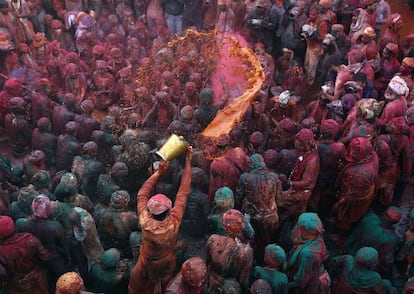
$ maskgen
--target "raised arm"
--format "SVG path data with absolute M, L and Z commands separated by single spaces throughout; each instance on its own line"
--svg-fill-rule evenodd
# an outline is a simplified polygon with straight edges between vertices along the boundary
M 191 161 L 192 149 L 190 146 L 187 152 L 186 157 L 186 161 L 185 166 L 181 179 L 180 187 L 177 193 L 175 202 L 174 206 L 174 210 L 176 214 L 176 217 L 180 220 L 182 219 L 185 209 L 188 196 L 189 193 L 191 188 Z
M 140 189 L 137 194 L 137 212 L 140 216 L 140 212 L 146 209 L 147 209 L 147 203 L 152 189 L 153 189 L 159 178 L 168 169 L 169 163 L 161 160 L 160 162 L 159 169 L 147 179 Z

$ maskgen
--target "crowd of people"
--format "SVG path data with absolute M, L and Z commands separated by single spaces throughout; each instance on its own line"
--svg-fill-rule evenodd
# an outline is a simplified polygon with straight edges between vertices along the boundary
M 414 207 L 413 194 L 414 130 L 414 33 L 401 37 L 402 15 L 392 12 L 386 0 L 296 0 L 126 0 L 120 1 L 82 0 L 0 0 L 0 275 L 0 293 L 147 293 L 339 293 L 414 293 Z M 261 89 L 240 122 L 228 133 L 213 139 L 200 135 L 220 110 L 240 93 L 240 87 L 231 85 L 229 76 L 219 78 L 221 85 L 216 85 L 201 67 L 210 66 L 202 51 L 216 47 L 195 46 L 186 52 L 172 52 L 171 42 L 190 31 L 213 32 L 210 39 L 220 44 L 222 35 L 236 36 L 252 49 L 263 69 L 264 79 Z M 172 133 L 184 137 L 188 144 L 185 155 L 163 161 L 156 153 Z M 150 83 L 139 84 L 135 77 L 143 78 L 150 63 Z M 216 87 L 223 88 L 223 97 L 216 97 Z

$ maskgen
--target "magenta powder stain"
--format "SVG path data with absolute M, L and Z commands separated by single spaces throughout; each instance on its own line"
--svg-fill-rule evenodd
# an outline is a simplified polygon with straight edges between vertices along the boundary
M 230 98 L 228 102 L 230 102 L 241 95 L 246 90 L 247 86 L 246 68 L 242 61 L 232 56 L 230 48 L 234 44 L 225 38 L 228 36 L 237 39 L 241 47 L 250 47 L 246 40 L 239 34 L 226 34 L 218 36 L 218 38 L 222 37 L 221 43 L 220 58 L 217 62 L 215 70 L 210 79 L 210 86 L 213 90 L 215 94 L 215 99 L 213 103 L 216 104 L 222 100 L 224 93 L 222 82 L 223 79 L 230 93 Z

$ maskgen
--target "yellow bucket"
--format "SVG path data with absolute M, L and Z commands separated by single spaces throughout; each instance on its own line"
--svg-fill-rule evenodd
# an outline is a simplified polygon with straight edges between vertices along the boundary
M 176 158 L 182 154 L 183 154 L 186 149 L 187 149 L 187 145 L 183 137 L 175 134 L 172 134 L 167 140 L 161 148 L 156 152 L 155 153 L 159 156 L 165 161 L 170 161 Z

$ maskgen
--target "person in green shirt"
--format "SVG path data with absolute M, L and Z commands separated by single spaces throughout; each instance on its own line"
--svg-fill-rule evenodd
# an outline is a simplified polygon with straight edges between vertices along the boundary
M 264 256 L 265 266 L 258 266 L 254 267 L 252 275 L 254 280 L 262 279 L 270 284 L 273 294 L 288 294 L 288 280 L 286 274 L 280 271 L 285 265 L 286 261 L 286 254 L 283 248 L 275 244 L 270 244 L 265 247 L 265 251 Z

